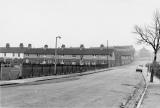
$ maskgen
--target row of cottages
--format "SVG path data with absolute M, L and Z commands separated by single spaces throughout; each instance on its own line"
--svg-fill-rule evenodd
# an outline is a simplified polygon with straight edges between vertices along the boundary
M 77 64 L 84 65 L 82 64 L 88 65 L 105 64 L 109 66 L 114 66 L 115 64 L 115 60 L 114 49 L 107 49 L 103 47 L 93 48 L 86 48 L 82 47 L 76 48 L 66 48 L 62 47 L 57 49 L 57 57 L 56 55 L 57 63 L 60 64 Z M 35 49 L 30 49 L 26 50 L 24 54 L 24 58 L 25 62 L 30 63 L 28 62 L 35 63 L 54 63 L 55 58 L 54 53 L 55 55 L 55 49 L 45 48 L 33 48 Z
M 66 48 L 65 49 L 65 45 L 62 45 L 62 47 L 57 49 L 57 63 L 62 64 L 83 64 L 88 65 L 105 64 L 109 66 L 115 66 L 127 64 L 133 61 L 134 55 L 134 50 L 133 46 L 124 46 L 108 48 L 104 47 L 104 45 L 99 46 L 101 47 L 89 48 L 84 48 L 84 46 L 82 44 L 80 47 Z M 52 48 L 48 48 L 47 44 L 46 46 L 45 44 L 44 48 L 32 48 L 31 44 L 28 44 L 28 47 L 24 47 L 22 43 L 18 46 L 20 47 L 10 47 L 10 45 L 6 43 L 6 47 L 1 47 L 0 50 L 0 59 L 1 61 L 10 62 L 16 62 L 35 63 L 39 64 L 40 63 L 47 63 L 49 64 L 54 63 L 55 57 L 55 49 Z
M 0 47 L 0 62 L 6 62 L 10 63 L 12 61 L 16 62 L 20 62 L 21 61 L 22 63 L 24 56 L 24 52 L 28 49 L 32 48 L 32 45 L 30 44 L 28 44 L 28 47 L 24 47 L 23 43 L 20 43 L 19 47 L 10 47 L 10 45 L 8 42 L 5 47 Z

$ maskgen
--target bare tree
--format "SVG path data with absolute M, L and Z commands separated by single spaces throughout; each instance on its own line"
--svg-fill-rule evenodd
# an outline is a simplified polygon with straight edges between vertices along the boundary
M 137 25 L 136 25 L 134 29 L 135 29 L 135 32 L 134 33 L 138 34 L 138 36 L 137 43 L 144 44 L 146 44 L 152 47 L 154 51 L 153 68 L 156 63 L 157 55 L 157 53 L 160 48 L 160 14 L 158 10 L 157 10 L 154 15 L 153 22 L 154 23 L 148 26 L 146 26 L 143 28 Z M 150 82 L 153 82 L 153 76 L 155 72 L 155 68 L 154 67 L 152 72 L 151 70 Z

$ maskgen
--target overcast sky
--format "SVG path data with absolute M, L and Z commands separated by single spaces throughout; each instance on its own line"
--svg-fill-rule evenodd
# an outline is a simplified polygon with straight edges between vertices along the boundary
M 156 9 L 160 9 L 160 0 L 0 0 L 0 46 L 5 46 L 5 43 L 9 43 L 13 46 L 18 46 L 22 42 L 26 47 L 28 43 L 31 43 L 33 47 L 41 47 L 46 44 L 53 48 L 55 45 L 55 37 L 61 34 L 62 39 L 58 40 L 58 46 L 61 46 L 61 44 L 65 44 L 67 48 L 71 46 L 73 47 L 80 46 L 80 44 L 84 44 L 85 47 L 99 46 L 102 44 L 107 45 L 107 40 L 109 41 L 109 45 L 113 46 L 114 45 L 133 45 L 137 48 L 135 44 L 136 42 L 136 35 L 132 33 L 134 30 L 134 24 L 143 25 L 151 23 L 153 18 L 153 14 Z

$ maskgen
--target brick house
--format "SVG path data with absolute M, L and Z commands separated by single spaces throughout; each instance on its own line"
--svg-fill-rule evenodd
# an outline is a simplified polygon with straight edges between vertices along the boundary
M 115 58 L 114 51 L 113 49 L 109 49 L 97 47 L 98 48 L 85 48 L 81 47 L 67 48 L 62 47 L 57 49 L 57 62 L 63 64 L 87 64 L 85 65 L 94 64 L 107 64 L 107 62 L 110 66 L 114 66 L 115 62 Z M 25 61 L 29 62 L 40 63 L 46 62 L 47 63 L 54 63 L 55 55 L 54 57 L 55 51 L 55 49 L 47 48 L 48 49 L 40 48 L 33 48 L 25 51 L 24 57 Z
M 24 57 L 24 53 L 27 49 L 31 47 L 31 44 L 29 44 L 29 47 L 25 47 L 24 48 L 23 43 L 20 43 L 19 47 L 10 47 L 9 42 L 8 44 L 7 42 L 6 47 L 0 47 L 0 58 L 1 62 L 2 60 L 6 62 L 7 61 L 8 62 L 13 61 L 17 61 L 17 62 L 23 59 Z
M 80 45 L 80 47 L 65 48 L 65 45 L 62 45 L 62 47 L 57 49 L 57 63 L 62 64 L 83 64 L 87 65 L 104 64 L 108 65 L 109 67 L 111 66 L 115 66 L 127 64 L 133 61 L 135 49 L 134 50 L 133 46 L 119 46 L 111 47 L 107 48 L 102 45 L 99 47 L 84 48 L 84 45 Z M 0 60 L 6 61 L 9 60 L 9 61 L 13 61 L 17 60 L 17 61 L 29 63 L 29 62 L 34 63 L 38 63 L 36 64 L 43 63 L 54 63 L 55 57 L 55 49 L 53 48 L 48 48 L 48 45 L 44 45 L 44 47 L 42 48 L 32 48 L 31 44 L 28 45 L 28 47 L 24 47 L 22 43 L 18 46 L 20 47 L 10 47 L 10 45 L 6 43 L 6 47 L 1 47 L 0 50 Z

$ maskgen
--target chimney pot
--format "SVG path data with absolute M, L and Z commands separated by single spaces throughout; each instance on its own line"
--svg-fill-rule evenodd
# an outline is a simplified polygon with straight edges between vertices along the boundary
M 10 44 L 8 43 L 6 43 L 6 48 L 10 48 Z
M 44 45 L 44 48 L 47 49 L 48 49 L 48 45 Z
M 80 46 L 80 50 L 84 49 L 84 45 L 82 43 Z
M 65 47 L 65 45 L 63 43 L 61 47 L 63 50 Z
M 32 44 L 28 44 L 28 48 L 32 48 Z
M 20 43 L 19 47 L 22 48 L 24 47 L 23 43 Z

